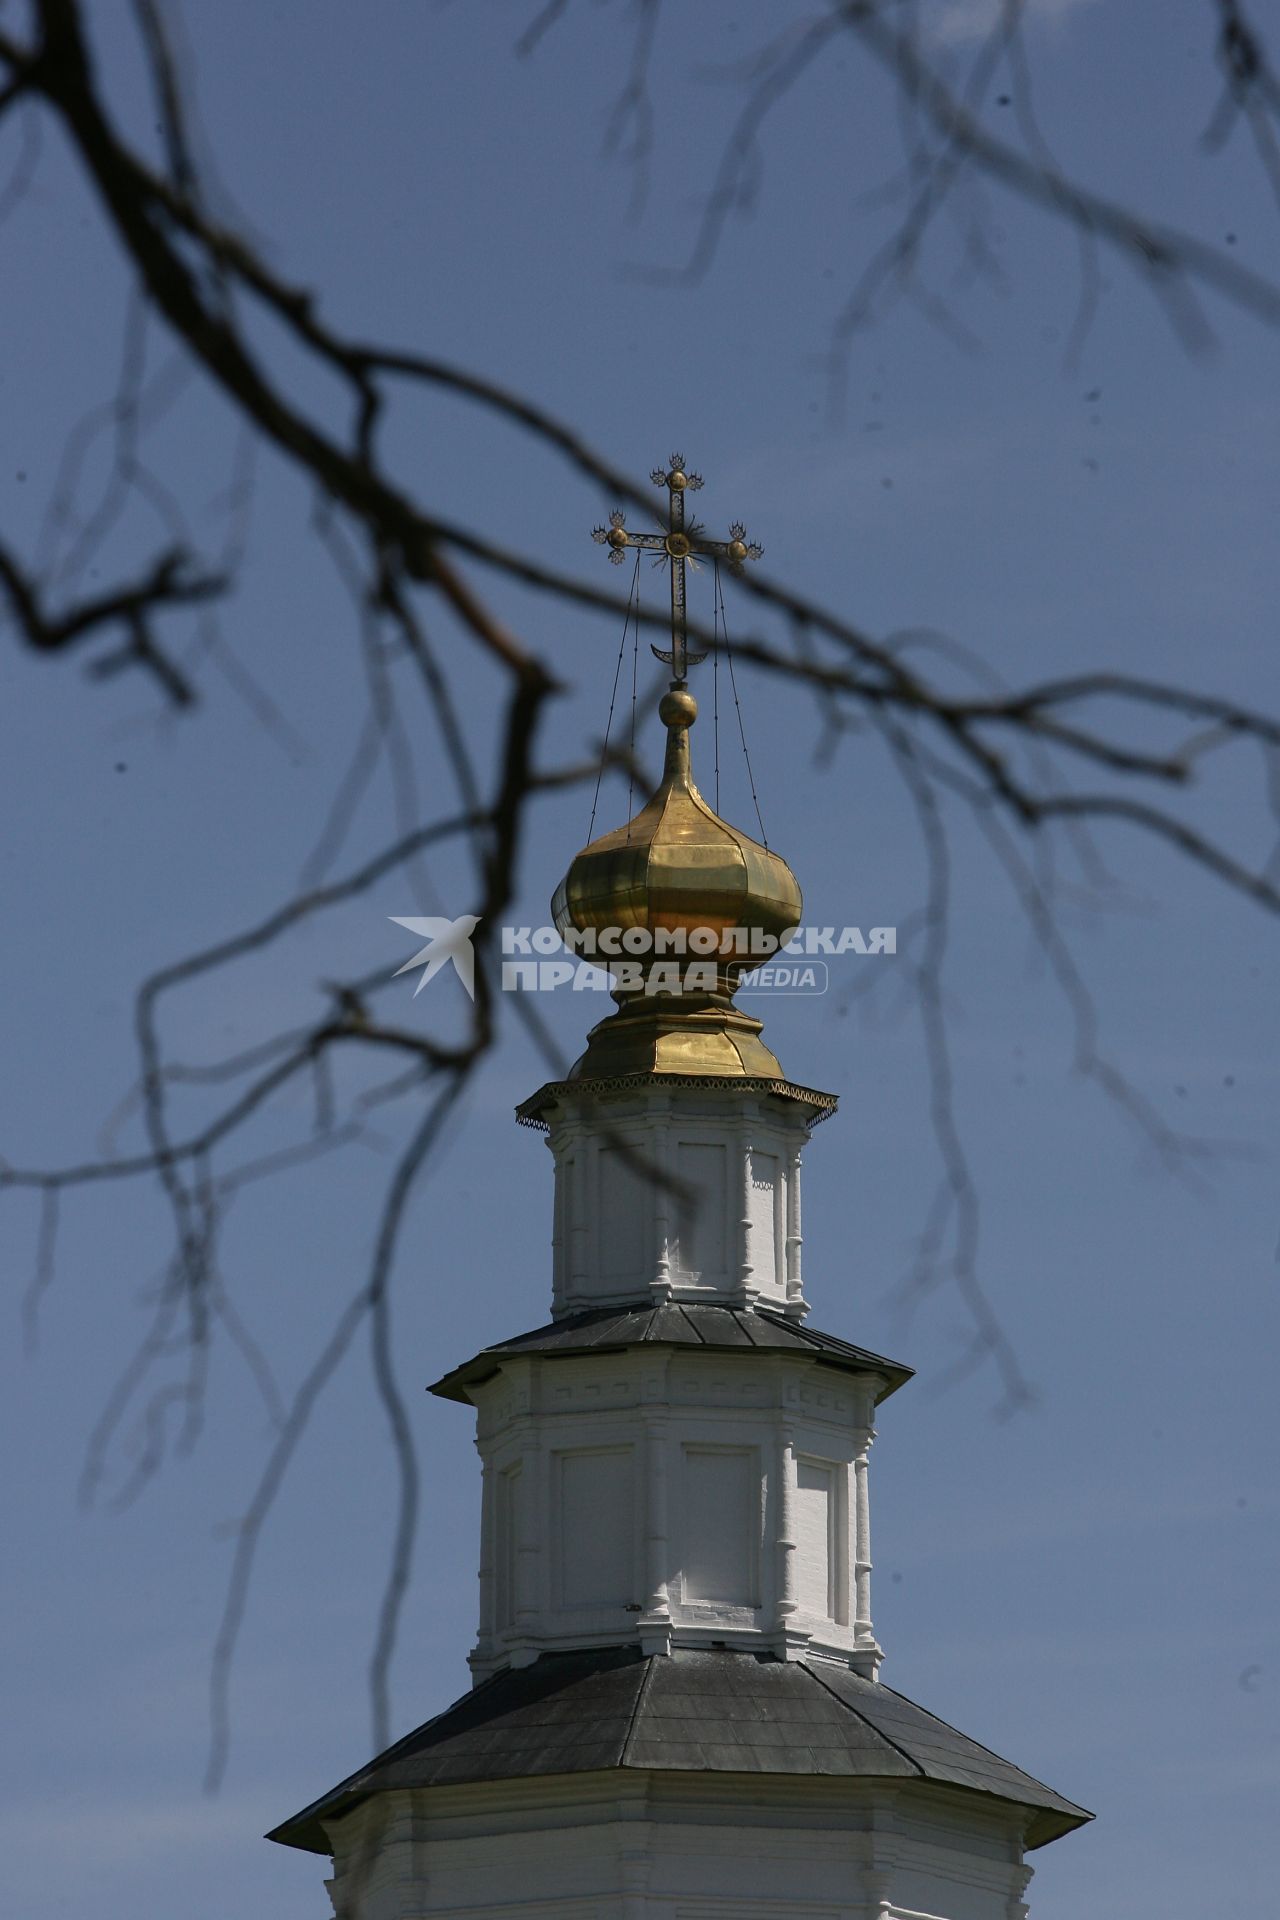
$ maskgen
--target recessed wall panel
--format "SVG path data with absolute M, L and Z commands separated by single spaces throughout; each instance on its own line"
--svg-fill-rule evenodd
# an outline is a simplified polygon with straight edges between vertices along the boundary
M 635 1601 L 634 1504 L 631 1448 L 621 1447 L 559 1452 L 555 1456 L 554 1489 L 557 1554 L 556 1605 L 563 1607 L 626 1605 Z
M 759 1473 L 756 1448 L 703 1447 L 689 1445 L 684 1451 L 682 1518 L 682 1590 L 685 1601 L 752 1606 L 758 1605 Z

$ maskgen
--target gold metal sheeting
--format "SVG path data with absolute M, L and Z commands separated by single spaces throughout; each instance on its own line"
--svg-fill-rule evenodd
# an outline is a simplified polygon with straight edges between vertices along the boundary
M 688 730 L 697 711 L 693 697 L 681 690 L 667 695 L 660 710 L 669 727 L 663 780 L 653 797 L 632 821 L 602 836 L 575 857 L 553 901 L 554 921 L 561 932 L 635 928 L 668 932 L 741 928 L 777 938 L 799 923 L 803 896 L 787 862 L 715 814 L 692 781 Z
M 602 1078 L 641 1075 L 783 1080 L 781 1065 L 760 1037 L 761 1022 L 735 1008 L 731 1000 L 739 974 L 754 964 L 761 934 L 777 942 L 799 923 L 803 900 L 793 872 L 780 857 L 716 815 L 692 780 L 688 732 L 697 716 L 697 703 L 684 687 L 671 689 L 658 709 L 668 731 L 663 779 L 655 794 L 630 822 L 602 836 L 575 857 L 551 904 L 555 923 L 562 935 L 610 929 L 693 934 L 741 929 L 747 937 L 747 952 L 715 956 L 717 990 L 652 993 L 619 985 L 613 991 L 620 1011 L 592 1029 L 587 1050 L 572 1070 L 572 1077 Z M 671 969 L 672 954 L 623 955 L 639 967 L 640 978 L 658 984 L 653 968 Z M 675 962 L 680 968 L 705 958 L 690 941 Z
M 665 996 L 638 998 L 628 996 L 618 1012 L 591 1029 L 586 1050 L 570 1070 L 571 1080 L 671 1074 L 729 1078 L 783 1079 L 781 1064 L 761 1038 L 762 1023 L 732 1006 L 727 997 L 703 995 Z

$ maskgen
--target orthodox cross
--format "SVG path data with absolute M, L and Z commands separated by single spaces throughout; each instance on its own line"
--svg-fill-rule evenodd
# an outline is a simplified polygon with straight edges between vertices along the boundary
M 733 523 L 726 541 L 708 539 L 699 523 L 685 518 L 685 494 L 703 487 L 702 476 L 686 471 L 682 454 L 672 453 L 668 469 L 654 468 L 650 477 L 656 485 L 667 487 L 669 498 L 668 528 L 660 532 L 632 532 L 626 528 L 624 512 L 614 509 L 607 525 L 592 529 L 593 540 L 610 548 L 609 560 L 620 565 L 625 549 L 634 548 L 658 554 L 657 564 L 667 564 L 670 569 L 672 649 L 650 648 L 657 658 L 671 666 L 674 686 L 684 686 L 688 667 L 706 659 L 706 653 L 688 651 L 686 625 L 686 565 L 697 567 L 700 557 L 724 558 L 733 573 L 741 573 L 744 561 L 761 557 L 763 547 L 746 541 L 744 525 Z

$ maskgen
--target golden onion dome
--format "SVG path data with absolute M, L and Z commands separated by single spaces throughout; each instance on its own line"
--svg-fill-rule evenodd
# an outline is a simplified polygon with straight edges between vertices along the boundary
M 709 929 L 719 937 L 730 927 L 776 940 L 799 924 L 803 898 L 793 872 L 783 859 L 715 814 L 692 780 L 688 734 L 697 714 L 697 701 L 684 689 L 667 692 L 658 711 L 668 731 L 663 780 L 636 818 L 592 842 L 574 858 L 552 902 L 553 917 L 561 935 L 638 927 L 652 933 Z M 757 942 L 756 963 L 763 947 Z
M 638 1072 L 668 1072 L 782 1078 L 777 1060 L 759 1038 L 761 1023 L 735 1009 L 731 997 L 741 971 L 761 963 L 799 923 L 803 898 L 792 870 L 778 855 L 716 815 L 692 780 L 688 731 L 697 717 L 697 702 L 685 688 L 673 688 L 663 698 L 658 713 L 668 729 L 664 773 L 657 791 L 633 820 L 592 842 L 574 858 L 551 903 L 556 928 L 571 946 L 575 935 L 595 935 L 597 961 L 616 973 L 618 959 L 634 958 L 650 989 L 614 989 L 622 1011 L 597 1027 L 573 1074 L 590 1077 Z M 704 960 L 709 954 L 715 965 L 714 989 L 652 991 L 659 969 Z M 652 946 L 624 937 L 632 928 L 657 937 Z

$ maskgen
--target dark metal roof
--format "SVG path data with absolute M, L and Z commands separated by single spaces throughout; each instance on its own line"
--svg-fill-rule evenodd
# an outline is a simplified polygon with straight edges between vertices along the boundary
M 626 1768 L 664 1771 L 916 1780 L 973 1791 L 1029 1810 L 1027 1846 L 1035 1848 L 1092 1819 L 1092 1815 L 887 1687 L 825 1660 L 789 1661 L 744 1652 L 677 1650 L 670 1655 L 645 1656 L 632 1646 L 543 1656 L 532 1665 L 496 1675 L 268 1835 L 274 1841 L 323 1854 L 332 1850 L 323 1825 L 377 1792 Z
M 721 1305 L 673 1304 L 664 1306 L 611 1307 L 580 1312 L 493 1345 L 434 1384 L 429 1390 L 442 1397 L 466 1402 L 465 1387 L 491 1377 L 503 1358 L 531 1352 L 552 1356 L 625 1348 L 642 1344 L 703 1347 L 722 1350 L 769 1349 L 805 1353 L 844 1370 L 877 1373 L 888 1383 L 877 1398 L 882 1400 L 912 1377 L 913 1369 L 763 1308 L 748 1310 Z

